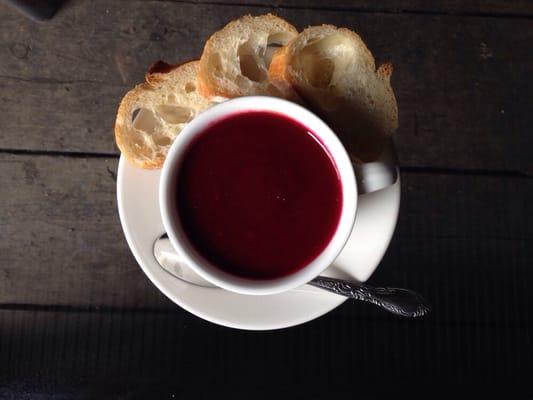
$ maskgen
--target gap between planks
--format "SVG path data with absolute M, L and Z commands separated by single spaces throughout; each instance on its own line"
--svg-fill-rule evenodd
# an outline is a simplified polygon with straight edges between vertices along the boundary
M 524 19 L 529 19 L 533 18 L 533 14 L 529 13 L 497 12 L 481 12 L 455 11 L 451 10 L 447 11 L 421 10 L 404 9 L 391 7 L 379 7 L 371 8 L 348 6 L 344 7 L 309 5 L 259 4 L 258 3 L 238 2 L 233 3 L 222 1 L 205 1 L 183 0 L 153 0 L 157 2 L 165 2 L 198 5 L 207 5 L 231 7 L 245 7 L 274 10 L 277 9 L 294 9 L 332 11 L 350 12 L 364 14 L 381 14 L 404 15 L 452 16 L 453 17 L 470 17 L 493 18 Z
M 93 314 L 98 313 L 105 314 L 138 315 L 142 314 L 147 315 L 166 315 L 184 312 L 182 308 L 176 304 L 172 303 L 170 307 L 155 308 L 151 307 L 146 308 L 132 307 L 92 306 L 75 306 L 48 304 L 0 303 L 0 312 L 16 312 L 45 313 L 82 314 Z M 433 326 L 460 326 L 458 327 L 470 326 L 496 328 L 502 327 L 507 328 L 511 327 L 523 329 L 528 329 L 528 324 L 521 322 L 516 322 L 506 325 L 492 321 L 478 322 L 458 321 L 451 319 L 442 321 L 435 319 L 431 313 L 430 315 L 419 319 L 419 321 L 427 321 Z M 390 314 L 382 310 L 377 313 L 370 315 L 366 313 L 354 317 L 358 321 L 374 322 L 378 321 L 385 322 L 391 319 Z M 400 323 L 410 323 L 411 319 L 407 318 L 399 318 Z M 184 314 L 190 317 L 194 314 L 188 312 Z M 398 318 L 394 316 L 392 318 Z
M 411 166 L 405 165 L 400 167 L 400 171 L 406 173 L 418 173 L 444 175 L 471 175 L 497 177 L 504 177 L 524 179 L 532 179 L 533 175 L 524 172 L 519 170 L 505 170 L 473 168 L 458 168 L 436 167 L 431 166 L 425 167 Z M 0 149 L 0 154 L 31 156 L 64 157 L 71 158 L 93 158 L 118 159 L 121 155 L 117 153 L 87 152 L 48 150 L 35 150 L 13 149 Z

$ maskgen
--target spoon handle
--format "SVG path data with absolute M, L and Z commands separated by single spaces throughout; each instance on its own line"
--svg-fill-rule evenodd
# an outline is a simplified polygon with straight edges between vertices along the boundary
M 348 281 L 319 276 L 313 279 L 309 284 L 316 287 L 341 295 L 354 299 L 368 302 L 383 308 L 392 313 L 405 317 L 420 317 L 429 313 L 430 307 L 420 294 L 407 289 L 397 288 L 375 287 L 365 284 L 348 282 Z

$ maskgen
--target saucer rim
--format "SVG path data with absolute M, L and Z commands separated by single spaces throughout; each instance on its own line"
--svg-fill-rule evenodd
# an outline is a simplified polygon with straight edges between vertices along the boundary
M 127 220 L 125 216 L 124 187 L 124 169 L 127 162 L 121 155 L 117 173 L 117 203 L 121 225 L 128 245 L 137 262 L 143 271 L 154 285 L 167 297 L 173 302 L 188 312 L 205 320 L 218 325 L 237 329 L 261 331 L 282 329 L 302 324 L 313 320 L 330 312 L 345 302 L 347 298 L 335 295 L 335 301 L 331 301 L 331 305 L 320 307 L 316 313 L 307 313 L 302 315 L 301 318 L 295 317 L 289 320 L 272 323 L 256 324 L 250 323 L 242 324 L 228 319 L 215 316 L 195 307 L 190 307 L 186 302 L 182 301 L 182 296 L 178 292 L 168 289 L 163 283 L 160 278 L 156 276 L 150 267 L 144 264 L 148 262 L 142 258 L 140 250 L 137 247 Z M 386 243 L 379 255 L 377 263 L 371 268 L 367 278 L 360 281 L 365 281 L 375 272 L 388 248 L 392 239 L 398 220 L 401 186 L 400 177 L 398 173 L 398 178 L 396 194 L 397 201 L 395 205 L 394 222 L 388 232 L 383 235 L 383 243 Z M 320 292 L 320 289 L 315 289 L 307 290 L 311 286 L 306 286 L 306 291 L 316 296 L 315 290 Z M 223 290 L 216 288 L 194 288 L 198 290 L 202 289 L 207 291 L 218 290 Z M 299 291 L 299 289 L 293 289 L 291 291 L 271 296 L 281 296 L 290 292 Z M 187 286 L 191 284 L 181 281 L 182 284 Z

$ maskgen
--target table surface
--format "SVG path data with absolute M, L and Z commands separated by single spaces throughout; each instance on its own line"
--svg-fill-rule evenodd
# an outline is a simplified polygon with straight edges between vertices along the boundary
M 443 396 L 469 387 L 490 395 L 520 389 L 533 394 L 529 381 L 533 363 L 533 291 L 528 290 L 533 278 L 533 159 L 532 155 L 533 69 L 533 3 L 526 0 L 467 2 L 456 0 L 373 0 L 326 2 L 314 0 L 136 1 L 68 1 L 49 22 L 35 23 L 2 3 L 0 10 L 0 398 L 118 398 L 250 398 L 324 398 L 333 394 L 374 399 L 399 394 Z M 347 26 L 359 32 L 379 62 L 390 61 L 395 65 L 392 81 L 400 109 L 400 126 L 395 138 L 402 167 L 402 205 L 395 237 L 371 283 L 410 287 L 424 294 L 434 306 L 430 318 L 407 321 L 361 303 L 348 302 L 329 314 L 302 326 L 271 332 L 246 332 L 220 327 L 196 318 L 167 300 L 143 274 L 128 249 L 118 219 L 115 188 L 118 152 L 113 139 L 114 114 L 121 96 L 142 78 L 147 65 L 156 59 L 178 62 L 199 57 L 206 37 L 226 23 L 242 14 L 274 12 L 301 28 L 321 22 Z

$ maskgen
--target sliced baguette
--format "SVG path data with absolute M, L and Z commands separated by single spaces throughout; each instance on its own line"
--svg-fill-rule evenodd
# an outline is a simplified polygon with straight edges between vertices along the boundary
M 284 96 L 268 81 L 268 69 L 272 55 L 277 48 L 286 44 L 298 34 L 297 29 L 284 20 L 271 14 L 259 16 L 244 16 L 227 24 L 224 28 L 214 33 L 206 43 L 200 61 L 198 80 L 201 94 L 209 98 L 215 98 L 219 96 L 230 98 L 249 95 L 265 95 Z
M 196 79 L 199 62 L 195 61 L 189 62 L 179 66 L 175 66 L 159 61 L 150 68 L 145 77 L 146 82 L 138 85 L 124 96 L 118 109 L 115 125 L 115 137 L 117 145 L 126 159 L 138 166 L 147 169 L 160 168 L 174 139 L 188 122 L 212 104 L 198 93 Z
M 374 160 L 381 153 L 384 144 L 398 127 L 398 110 L 394 94 L 390 84 L 392 65 L 384 64 L 376 70 L 374 58 L 360 37 L 350 30 L 329 25 L 308 27 L 288 44 L 275 53 L 269 68 L 269 77 L 272 82 L 286 91 L 294 90 L 320 115 L 326 120 L 339 136 L 353 158 L 366 161 Z

